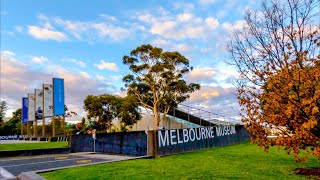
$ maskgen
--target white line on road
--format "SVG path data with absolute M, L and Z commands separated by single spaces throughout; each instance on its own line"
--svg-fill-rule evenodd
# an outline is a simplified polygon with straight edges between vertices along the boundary
M 50 161 L 38 162 L 32 163 L 20 164 L 16 165 L 4 166 L 0 166 L 4 168 L 10 167 L 14 167 L 28 165 L 37 164 L 41 164 L 53 162 L 68 161 L 74 160 L 85 159 L 89 159 L 85 157 L 81 157 L 83 158 L 76 158 L 70 159 L 58 160 Z

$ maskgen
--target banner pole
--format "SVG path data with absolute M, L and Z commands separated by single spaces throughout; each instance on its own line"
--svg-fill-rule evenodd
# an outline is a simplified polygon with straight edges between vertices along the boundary
M 24 98 L 22 101 L 21 117 L 21 135 L 23 135 L 23 111 L 24 105 L 23 107 Z
M 44 99 L 44 83 L 42 86 L 42 95 L 43 93 L 42 97 L 43 101 L 42 99 L 42 108 L 43 106 L 42 110 L 43 108 L 42 115 L 42 137 L 45 137 L 45 119 L 44 114 L 45 114 Z
M 64 135 L 66 135 L 65 126 L 65 113 L 63 116 L 63 123 L 62 121 L 63 125 L 62 126 Z
M 34 129 L 34 136 L 37 136 L 37 119 L 36 114 L 35 112 L 34 121 L 34 125 L 33 123 Z M 34 111 L 37 111 L 36 104 L 37 106 L 36 102 L 37 92 L 35 89 L 34 98 Z
M 27 125 L 27 135 L 30 136 L 30 122 L 28 120 Z
M 55 125 L 54 116 L 52 116 L 52 137 L 55 137 Z
M 53 95 L 52 100 L 52 108 L 53 106 L 52 115 L 52 137 L 55 137 L 55 129 L 54 114 L 55 109 L 54 102 L 54 85 L 55 87 L 54 83 L 54 79 L 53 81 L 54 77 L 52 80 L 52 97 Z

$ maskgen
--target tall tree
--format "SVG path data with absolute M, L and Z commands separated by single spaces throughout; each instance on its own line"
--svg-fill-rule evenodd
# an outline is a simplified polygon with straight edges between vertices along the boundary
M 142 45 L 131 51 L 129 56 L 123 56 L 123 63 L 128 65 L 133 74 L 126 75 L 123 79 L 128 89 L 127 93 L 137 98 L 140 104 L 146 108 L 153 110 L 154 122 L 154 142 L 155 140 L 155 134 L 160 122 L 160 112 L 167 114 L 170 109 L 177 106 L 181 102 L 189 98 L 189 95 L 196 90 L 200 89 L 200 85 L 193 83 L 187 84 L 183 79 L 192 69 L 189 65 L 189 60 L 178 52 L 165 52 L 160 48 L 151 46 L 152 45 Z M 153 148 L 156 151 L 156 147 Z
M 237 67 L 241 75 L 237 82 L 239 104 L 242 106 L 242 119 L 248 129 L 254 136 L 254 142 L 268 150 L 269 146 L 277 145 L 280 149 L 283 145 L 288 152 L 293 152 L 294 157 L 298 160 L 303 160 L 298 158 L 301 149 L 306 149 L 304 159 L 310 154 L 308 146 L 312 146 L 313 154 L 320 158 L 320 69 L 320 44 L 319 40 L 320 36 L 319 12 L 320 2 L 317 0 L 307 0 L 303 1 L 291 0 L 280 1 L 264 0 L 261 5 L 261 9 L 257 11 L 249 10 L 245 13 L 245 25 L 240 29 L 236 29 L 229 42 L 228 49 L 232 57 L 230 63 Z M 267 138 L 267 132 L 268 128 L 278 129 L 277 138 L 272 139 Z
M 129 126 L 131 128 L 134 124 L 138 123 L 136 122 L 141 119 L 141 116 L 138 110 L 139 103 L 135 97 L 131 96 L 127 96 L 121 99 L 120 107 L 118 107 L 119 114 L 118 117 L 121 121 L 123 124 L 125 130 L 126 125 L 127 126 Z
M 140 114 L 137 109 L 138 107 L 138 103 L 136 99 L 132 97 L 128 96 L 123 98 L 121 97 L 108 94 L 103 94 L 98 96 L 94 96 L 90 95 L 85 98 L 84 103 L 84 108 L 87 112 L 88 119 L 94 118 L 96 122 L 94 125 L 98 131 L 107 131 L 111 127 L 113 119 L 117 118 L 126 126 L 131 126 L 141 119 Z
M 0 101 L 0 125 L 3 121 L 5 116 L 5 112 L 7 109 L 7 105 L 6 101 Z

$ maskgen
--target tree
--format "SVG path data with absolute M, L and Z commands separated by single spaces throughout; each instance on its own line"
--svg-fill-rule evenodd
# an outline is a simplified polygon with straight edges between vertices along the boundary
M 19 108 L 14 112 L 11 114 L 13 115 L 12 118 L 8 121 L 3 123 L 0 127 L 0 135 L 17 135 L 21 134 L 21 108 Z
M 120 119 L 123 124 L 121 128 L 125 130 L 127 125 L 128 126 L 131 128 L 137 121 L 141 119 L 141 116 L 138 110 L 138 107 L 139 103 L 135 97 L 131 96 L 127 96 L 123 98 L 122 97 L 120 107 L 118 108 L 119 112 L 118 118 Z
M 133 74 L 126 75 L 123 79 L 127 88 L 128 95 L 131 95 L 138 99 L 139 103 L 144 107 L 153 110 L 154 122 L 154 142 L 156 138 L 155 134 L 160 122 L 160 115 L 161 111 L 165 116 L 170 109 L 177 106 L 181 102 L 189 98 L 189 95 L 196 90 L 200 89 L 200 85 L 193 83 L 187 84 L 183 79 L 185 75 L 189 73 L 192 69 L 189 65 L 189 60 L 178 52 L 165 52 L 160 48 L 151 46 L 152 45 L 142 45 L 131 51 L 129 56 L 124 56 L 123 59 L 124 64 L 128 65 Z M 153 149 L 156 151 L 156 148 Z
M 4 119 L 5 115 L 5 111 L 7 110 L 7 105 L 6 101 L 0 101 L 0 123 L 2 123 Z
M 288 153 L 292 152 L 297 161 L 299 160 L 306 159 L 311 152 L 320 158 L 320 57 L 319 50 L 320 44 L 319 40 L 320 36 L 319 11 L 319 1 L 310 0 L 300 1 L 293 0 L 279 1 L 266 1 L 262 2 L 260 11 L 247 10 L 244 17 L 245 23 L 241 29 L 235 29 L 228 44 L 228 50 L 231 56 L 229 63 L 234 65 L 240 73 L 240 76 L 236 83 L 238 99 L 242 109 L 242 120 L 247 128 L 253 135 L 253 141 L 264 148 L 267 152 L 269 147 L 275 145 L 279 148 L 284 146 Z M 279 130 L 277 138 L 273 139 L 267 138 L 267 129 L 274 128 Z M 302 149 L 305 149 L 305 155 L 303 159 L 297 158 Z
M 88 119 L 94 118 L 97 123 L 93 125 L 98 131 L 102 131 L 106 132 L 107 130 L 111 128 L 113 119 L 117 118 L 126 126 L 131 126 L 141 119 L 141 116 L 137 109 L 138 107 L 138 103 L 136 99 L 132 97 L 128 96 L 123 98 L 121 97 L 108 94 L 103 94 L 98 96 L 94 96 L 90 95 L 85 98 L 84 103 L 84 108 L 88 113 L 87 115 Z

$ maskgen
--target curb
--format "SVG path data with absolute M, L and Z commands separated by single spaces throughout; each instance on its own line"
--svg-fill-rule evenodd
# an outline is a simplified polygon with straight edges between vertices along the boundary
M 40 170 L 25 172 L 20 173 L 16 178 L 20 180 L 46 180 L 45 178 L 39 175 L 39 173 L 49 172 L 58 170 L 63 169 L 71 168 L 76 167 L 86 166 L 98 164 L 110 163 L 115 162 L 132 160 L 139 159 L 149 158 L 151 156 L 141 156 L 137 157 L 132 157 L 128 159 L 122 159 L 107 161 L 90 163 L 86 164 L 73 165 L 69 166 L 53 168 Z M 14 180 L 15 178 L 12 174 L 13 178 Z M 12 180 L 10 179 L 5 179 L 8 180 Z M 82 153 L 79 153 L 79 154 L 83 154 Z M 84 154 L 86 154 L 87 153 L 83 153 Z

